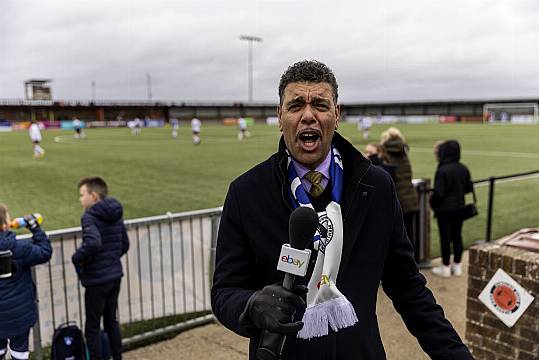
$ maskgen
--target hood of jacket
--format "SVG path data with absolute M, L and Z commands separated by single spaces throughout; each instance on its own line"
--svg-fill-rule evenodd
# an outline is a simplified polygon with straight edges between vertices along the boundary
M 445 164 L 453 162 L 459 162 L 460 158 L 460 145 L 458 141 L 454 140 L 448 140 L 440 145 L 439 150 L 439 164 Z
M 115 222 L 121 219 L 123 215 L 123 208 L 121 204 L 115 199 L 111 197 L 105 197 L 104 199 L 98 202 L 88 209 L 87 212 L 91 215 L 97 218 L 106 222 Z
M 388 153 L 401 156 L 405 154 L 408 149 L 408 145 L 400 139 L 398 138 L 392 138 L 394 139 L 390 139 L 383 144 L 384 150 Z

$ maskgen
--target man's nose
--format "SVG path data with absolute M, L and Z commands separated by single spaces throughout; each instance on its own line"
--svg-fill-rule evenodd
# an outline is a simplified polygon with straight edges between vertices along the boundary
M 304 109 L 303 114 L 302 112 L 301 122 L 305 124 L 311 124 L 316 122 L 316 118 L 312 107 L 310 104 L 307 104 Z

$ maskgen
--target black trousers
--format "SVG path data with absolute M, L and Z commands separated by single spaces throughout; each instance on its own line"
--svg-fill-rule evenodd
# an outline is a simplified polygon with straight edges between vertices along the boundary
M 121 359 L 122 348 L 120 328 L 116 315 L 118 304 L 118 297 L 120 289 L 121 278 L 104 284 L 86 287 L 85 296 L 85 309 L 86 313 L 85 336 L 90 355 L 90 360 L 102 360 L 102 348 L 100 332 L 100 326 L 101 318 L 103 318 L 103 323 L 104 329 L 110 339 L 111 352 L 114 360 Z
M 13 360 L 22 359 L 28 359 L 29 351 L 29 338 L 30 328 L 25 332 L 17 336 L 13 336 L 8 339 L 0 339 L 0 360 L 4 360 L 8 351 L 8 341 L 9 343 L 9 349 L 11 353 L 11 357 Z
M 451 243 L 453 246 L 453 261 L 460 264 L 463 250 L 462 229 L 463 219 L 458 215 L 453 216 L 446 216 L 438 217 L 438 223 L 442 256 L 442 261 L 444 265 L 450 265 Z

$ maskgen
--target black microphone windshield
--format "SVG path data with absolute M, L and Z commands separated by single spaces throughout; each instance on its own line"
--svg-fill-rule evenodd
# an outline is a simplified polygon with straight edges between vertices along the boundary
M 298 249 L 304 249 L 306 245 L 313 237 L 318 226 L 319 219 L 317 214 L 311 207 L 297 207 L 291 214 L 289 220 L 289 238 L 291 247 Z

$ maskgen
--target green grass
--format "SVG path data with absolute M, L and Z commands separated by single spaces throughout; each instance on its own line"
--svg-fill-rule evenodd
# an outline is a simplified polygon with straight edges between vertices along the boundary
M 195 147 L 191 142 L 190 129 L 182 126 L 178 139 L 171 139 L 170 129 L 144 129 L 140 137 L 131 136 L 128 129 L 88 129 L 86 140 L 73 140 L 69 131 L 43 131 L 46 156 L 42 159 L 33 159 L 27 132 L 0 133 L 0 174 L 1 178 L 0 201 L 8 205 L 13 216 L 34 212 L 42 213 L 45 219 L 44 228 L 48 230 L 79 225 L 81 210 L 78 200 L 77 182 L 82 176 L 98 175 L 104 177 L 109 184 L 111 195 L 120 199 L 125 207 L 124 218 L 132 218 L 220 206 L 224 199 L 230 181 L 276 151 L 279 134 L 277 127 L 258 125 L 250 128 L 252 136 L 241 143 L 237 141 L 235 127 L 205 125 L 202 132 L 202 143 Z M 432 149 L 437 140 L 458 139 L 464 148 L 462 160 L 471 170 L 473 178 L 477 179 L 539 169 L 539 125 L 434 124 L 420 125 L 399 125 L 411 147 L 410 156 L 415 177 L 432 178 L 436 167 Z M 494 224 L 494 239 L 522 227 L 539 225 L 539 209 L 532 202 L 539 197 L 539 178 L 496 185 Z M 477 188 L 480 215 L 465 223 L 464 233 L 466 245 L 484 237 L 487 194 L 487 187 Z M 362 151 L 366 143 L 353 124 L 342 124 L 339 131 Z M 378 141 L 380 134 L 389 126 L 377 124 L 371 131 L 370 141 Z M 433 221 L 432 234 L 432 248 L 434 256 L 439 253 L 436 227 Z M 60 142 L 53 142 L 56 136 L 62 137 Z

